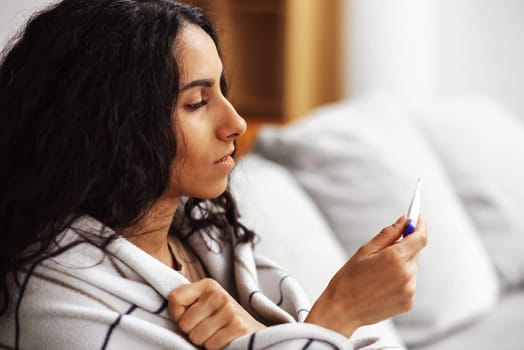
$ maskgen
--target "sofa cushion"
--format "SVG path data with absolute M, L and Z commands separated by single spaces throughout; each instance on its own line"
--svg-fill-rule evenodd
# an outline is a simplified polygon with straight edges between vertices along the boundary
M 465 327 L 461 328 L 460 332 L 454 332 L 429 344 L 425 344 L 418 347 L 409 348 L 412 350 L 450 350 L 465 349 L 484 350 L 503 349 L 507 350 L 512 349 L 517 350 L 523 348 L 524 342 L 524 332 L 522 332 L 522 326 L 524 322 L 524 290 L 518 290 L 506 295 L 488 315 L 477 322 L 470 324 Z
M 379 94 L 323 107 L 313 112 L 298 122 L 283 128 L 266 127 L 261 130 L 254 150 L 287 167 L 315 201 L 349 254 L 373 237 L 381 228 L 390 224 L 406 211 L 418 177 L 423 178 L 422 201 L 422 213 L 428 225 L 429 243 L 420 256 L 416 299 L 413 311 L 394 318 L 407 345 L 426 341 L 481 315 L 496 303 L 498 296 L 498 279 L 482 241 L 449 181 L 445 171 L 424 138 L 409 118 L 409 113 L 392 98 Z
M 524 123 L 503 109 L 493 101 L 481 96 L 471 96 L 445 100 L 418 113 L 419 119 L 424 130 L 445 167 L 454 187 L 484 240 L 488 250 L 506 286 L 513 287 L 524 284 L 524 226 L 522 221 L 524 202 Z
M 258 155 L 247 155 L 239 161 L 232 174 L 230 186 L 242 216 L 241 221 L 258 234 L 259 240 L 255 248 L 257 252 L 272 259 L 298 280 L 307 292 L 311 300 L 315 300 L 327 285 L 331 276 L 346 262 L 346 254 L 319 210 L 308 195 L 293 178 L 287 169 Z
M 256 154 L 249 154 L 240 160 L 232 174 L 230 186 L 242 215 L 241 221 L 256 232 L 261 237 L 256 247 L 256 252 L 270 258 L 279 264 L 302 284 L 313 302 L 327 285 L 329 280 L 346 261 L 346 254 L 319 210 L 307 194 L 296 181 L 287 169 Z M 403 343 L 392 321 L 387 320 L 376 324 L 358 329 L 354 334 L 354 338 L 360 338 L 372 335 L 382 337 L 382 345 L 390 345 L 396 349 L 403 349 Z

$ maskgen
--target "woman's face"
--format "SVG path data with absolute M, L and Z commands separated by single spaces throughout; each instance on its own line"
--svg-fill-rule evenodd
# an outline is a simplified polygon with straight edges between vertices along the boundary
M 235 149 L 234 140 L 246 131 L 246 121 L 239 116 L 234 108 L 221 92 L 220 81 L 223 71 L 223 66 L 215 45 L 210 36 L 198 26 L 190 24 L 184 27 L 176 40 L 173 53 L 179 66 L 180 79 L 178 100 L 176 105 L 174 119 L 178 148 L 178 153 L 172 166 L 172 175 L 167 194 L 174 197 L 186 196 L 198 198 L 215 198 L 224 192 L 227 186 L 229 173 L 233 168 L 235 163 L 231 155 Z

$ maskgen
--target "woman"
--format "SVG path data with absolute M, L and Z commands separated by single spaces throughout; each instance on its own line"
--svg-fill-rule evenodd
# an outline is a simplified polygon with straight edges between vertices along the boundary
M 361 248 L 337 273 L 311 309 L 296 283 L 268 261 L 252 256 L 254 233 L 239 223 L 239 215 L 228 189 L 228 175 L 234 166 L 235 140 L 245 132 L 246 124 L 226 98 L 227 89 L 215 31 L 205 14 L 199 9 L 165 0 L 64 0 L 34 16 L 18 39 L 3 54 L 0 69 L 1 177 L 0 218 L 3 224 L 0 254 L 1 288 L 0 345 L 10 348 L 164 348 L 191 349 L 202 346 L 207 349 L 234 348 L 345 348 L 372 346 L 373 341 L 353 344 L 346 339 L 361 325 L 373 323 L 411 309 L 415 286 L 417 254 L 426 244 L 425 224 L 420 218 L 417 232 L 398 242 L 406 218 L 402 217 Z

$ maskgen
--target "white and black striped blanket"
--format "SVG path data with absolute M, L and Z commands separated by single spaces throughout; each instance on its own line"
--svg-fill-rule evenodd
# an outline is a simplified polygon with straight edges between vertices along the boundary
M 44 258 L 33 263 L 22 276 L 23 283 L 14 296 L 7 313 L 0 318 L 0 348 L 17 349 L 126 349 L 195 349 L 168 315 L 166 298 L 173 289 L 189 282 L 182 276 L 121 237 L 107 247 L 107 253 L 85 239 L 84 232 L 100 232 L 102 225 L 92 218 L 82 217 L 64 234 L 61 245 L 78 239 L 84 241 L 55 258 Z M 314 325 L 302 323 L 308 313 L 309 303 L 300 286 L 279 267 L 266 259 L 254 256 L 251 245 L 220 242 L 203 235 L 194 234 L 188 242 L 202 260 L 208 272 L 256 318 L 271 327 L 234 340 L 226 349 L 388 349 L 395 348 L 381 343 L 380 339 L 368 338 L 353 342 L 335 332 Z

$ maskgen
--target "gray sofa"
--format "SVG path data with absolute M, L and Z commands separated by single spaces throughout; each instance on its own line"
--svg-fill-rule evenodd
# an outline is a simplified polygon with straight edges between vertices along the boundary
M 317 297 L 335 272 L 357 248 L 406 211 L 417 177 L 423 178 L 422 211 L 428 225 L 428 246 L 420 256 L 416 298 L 413 310 L 380 323 L 358 329 L 354 336 L 377 335 L 409 349 L 524 349 L 524 251 L 524 227 L 521 223 L 524 199 L 524 124 L 492 101 L 478 96 L 442 101 L 421 110 L 410 110 L 388 94 L 377 93 L 318 108 L 296 123 L 283 127 L 264 127 L 259 133 L 254 149 L 240 160 L 232 175 L 231 186 L 237 198 L 244 222 L 259 233 L 258 252 L 275 260 L 300 281 L 312 299 Z

